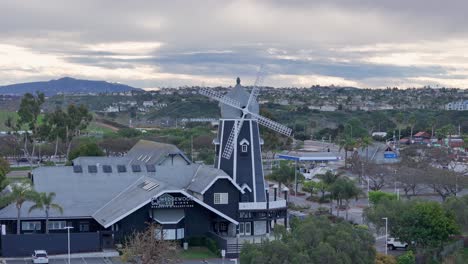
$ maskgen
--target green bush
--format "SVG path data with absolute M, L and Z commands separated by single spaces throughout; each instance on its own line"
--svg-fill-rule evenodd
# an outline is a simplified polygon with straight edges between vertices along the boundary
M 56 166 L 56 164 L 52 161 L 47 161 L 42 164 L 45 166 Z
M 399 264 L 414 264 L 416 263 L 415 256 L 412 251 L 407 251 L 406 253 L 398 257 L 397 262 Z
M 192 237 L 188 239 L 189 246 L 200 247 L 205 247 L 209 250 L 215 254 L 220 255 L 220 250 L 215 240 L 205 237 Z
M 397 198 L 396 194 L 392 193 L 389 193 L 381 191 L 370 191 L 369 194 L 369 199 L 370 203 L 374 205 L 379 203 L 380 202 L 385 199 L 388 200 L 396 200 Z
M 220 249 L 219 249 L 217 244 L 216 241 L 210 238 L 205 238 L 205 245 L 209 250 L 215 254 L 219 255 L 220 253 Z

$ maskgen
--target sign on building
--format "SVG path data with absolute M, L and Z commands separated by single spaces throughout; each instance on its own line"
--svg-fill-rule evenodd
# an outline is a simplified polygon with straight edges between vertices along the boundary
M 154 196 L 151 201 L 151 207 L 154 208 L 182 208 L 193 207 L 194 205 L 193 200 L 189 197 L 182 196 L 178 196 L 176 197 L 166 193 L 156 198 Z

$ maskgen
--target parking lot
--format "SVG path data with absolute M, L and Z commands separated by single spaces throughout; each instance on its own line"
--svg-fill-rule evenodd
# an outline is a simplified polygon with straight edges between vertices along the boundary
M 106 258 L 88 257 L 85 257 L 81 258 L 72 258 L 71 260 L 71 264 L 122 264 L 122 262 L 118 259 L 120 258 Z M 26 258 L 22 260 L 7 260 L 6 264 L 31 264 L 32 262 L 30 258 Z M 69 259 L 65 258 L 52 258 L 54 259 L 49 259 L 49 263 L 52 264 L 67 264 Z

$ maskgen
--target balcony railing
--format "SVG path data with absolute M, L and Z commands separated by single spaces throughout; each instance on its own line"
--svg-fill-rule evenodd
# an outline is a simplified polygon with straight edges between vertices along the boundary
M 267 202 L 243 202 L 239 203 L 239 210 L 266 210 L 267 208 Z M 270 201 L 269 204 L 269 209 L 273 209 L 286 208 L 286 200 L 278 200 L 276 201 Z

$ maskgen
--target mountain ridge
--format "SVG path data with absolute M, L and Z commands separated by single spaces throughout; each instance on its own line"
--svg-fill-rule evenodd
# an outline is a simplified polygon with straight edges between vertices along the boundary
M 77 79 L 70 77 L 62 77 L 62 78 L 45 81 L 32 82 L 22 83 L 0 86 L 0 94 L 17 95 L 22 95 L 26 93 L 30 93 L 43 92 L 46 96 L 50 96 L 62 93 L 63 94 L 93 93 L 104 93 L 119 92 L 138 91 L 142 91 L 142 89 L 133 87 L 128 85 L 98 80 L 93 80 Z

